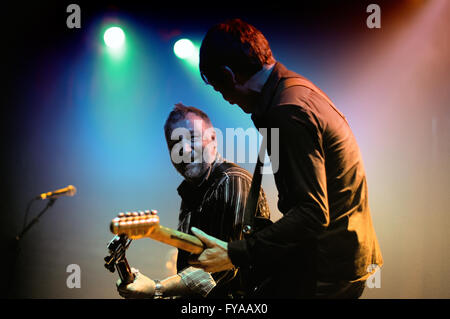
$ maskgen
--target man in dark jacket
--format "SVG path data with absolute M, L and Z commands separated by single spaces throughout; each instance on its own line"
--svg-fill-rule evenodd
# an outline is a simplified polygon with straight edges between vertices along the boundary
M 288 70 L 274 59 L 268 42 L 259 30 L 237 18 L 212 27 L 205 36 L 200 51 L 200 69 L 203 79 L 232 104 L 237 104 L 244 112 L 252 114 L 252 120 L 258 128 L 279 129 L 278 154 L 272 154 L 269 146 L 268 151 L 272 162 L 277 159 L 277 170 L 274 175 L 279 197 L 278 206 L 283 218 L 246 239 L 225 243 L 197 229 L 192 230 L 209 248 L 192 264 L 210 271 L 221 271 L 231 266 L 265 270 L 272 280 L 271 288 L 264 296 L 276 297 L 358 298 L 362 294 L 365 282 L 371 274 L 368 269 L 375 269 L 383 263 L 382 256 L 371 220 L 365 171 L 357 142 L 344 116 L 321 90 L 304 77 Z

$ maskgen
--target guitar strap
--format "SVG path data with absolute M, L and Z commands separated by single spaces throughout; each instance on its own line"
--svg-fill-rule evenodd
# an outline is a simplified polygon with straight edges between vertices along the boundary
M 264 163 L 260 160 L 264 157 L 266 150 L 266 142 L 264 136 L 259 152 L 251 184 L 244 211 L 243 222 L 243 230 L 244 236 L 250 236 L 254 231 L 254 219 L 256 215 L 257 211 L 257 206 L 259 198 L 262 178 L 262 174 L 261 171 Z

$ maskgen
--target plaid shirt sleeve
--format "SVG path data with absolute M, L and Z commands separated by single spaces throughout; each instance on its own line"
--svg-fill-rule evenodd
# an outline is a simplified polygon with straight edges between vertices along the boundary
M 181 277 L 181 279 L 190 290 L 195 293 L 199 294 L 205 298 L 209 293 L 216 285 L 216 283 L 210 273 L 206 272 L 202 269 L 190 266 L 186 268 L 182 271 L 177 274 Z

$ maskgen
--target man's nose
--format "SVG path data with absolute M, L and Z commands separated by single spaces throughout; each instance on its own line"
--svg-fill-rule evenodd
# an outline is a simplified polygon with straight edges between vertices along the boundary
M 184 142 L 183 142 L 182 146 L 183 154 L 187 154 L 192 152 L 193 149 L 191 143 L 187 141 L 186 141 Z

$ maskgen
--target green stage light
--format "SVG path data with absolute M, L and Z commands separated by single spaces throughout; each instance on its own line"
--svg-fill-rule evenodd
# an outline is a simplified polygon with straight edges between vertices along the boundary
M 123 31 L 120 27 L 111 27 L 106 30 L 104 34 L 104 38 L 105 44 L 109 47 L 113 49 L 118 49 L 122 47 L 125 41 L 125 35 Z
M 181 59 L 190 59 L 194 58 L 196 51 L 194 44 L 188 39 L 180 39 L 175 43 L 174 48 L 174 52 L 177 57 Z

